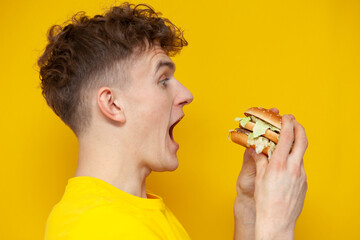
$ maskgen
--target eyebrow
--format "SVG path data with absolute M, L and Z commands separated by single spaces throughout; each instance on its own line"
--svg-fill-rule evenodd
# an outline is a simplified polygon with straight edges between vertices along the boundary
M 156 74 L 160 68 L 166 66 L 170 68 L 171 70 L 175 71 L 176 66 L 175 65 L 173 62 L 167 61 L 162 61 L 158 62 L 156 67 L 155 74 L 153 75 L 157 75 Z

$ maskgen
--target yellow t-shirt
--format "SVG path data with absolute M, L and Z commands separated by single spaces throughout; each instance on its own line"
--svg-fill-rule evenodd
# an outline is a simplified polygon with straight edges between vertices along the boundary
M 153 240 L 154 239 L 191 239 L 186 231 L 170 210 L 164 203 L 161 197 L 147 192 L 147 199 L 138 197 L 125 192 L 102 180 L 97 178 L 86 176 L 77 176 L 69 179 L 63 196 L 59 203 L 54 206 L 47 220 L 45 234 L 45 240 L 96 240 L 143 239 Z

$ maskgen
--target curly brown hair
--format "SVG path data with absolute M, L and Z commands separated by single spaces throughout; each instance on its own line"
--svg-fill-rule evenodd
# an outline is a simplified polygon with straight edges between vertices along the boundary
M 47 34 L 48 42 L 44 52 L 37 62 L 40 69 L 40 75 L 42 94 L 51 108 L 74 133 L 78 137 L 85 132 L 91 121 L 91 111 L 89 98 L 91 91 L 105 85 L 110 87 L 114 86 L 123 87 L 126 82 L 126 62 L 148 47 L 152 47 L 157 42 L 170 57 L 176 55 L 183 47 L 189 45 L 183 36 L 183 31 L 165 18 L 160 17 L 161 13 L 155 11 L 151 6 L 144 4 L 135 5 L 127 2 L 112 7 L 102 15 L 96 15 L 92 18 L 88 17 L 83 11 L 79 12 L 61 26 L 56 24 L 50 28 Z

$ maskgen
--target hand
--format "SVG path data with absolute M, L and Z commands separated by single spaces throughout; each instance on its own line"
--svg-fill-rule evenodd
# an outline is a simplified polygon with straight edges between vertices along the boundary
M 249 150 L 249 148 L 247 148 L 244 153 L 242 168 L 239 174 L 237 181 L 237 192 L 238 196 L 245 197 L 249 199 L 253 199 L 254 197 L 255 181 L 256 171 L 256 167 L 254 158 L 250 155 Z M 279 110 L 275 108 L 271 108 L 270 111 L 275 112 L 273 113 L 279 114 Z
M 254 192 L 256 214 L 256 220 L 255 233 L 256 239 L 293 239 L 295 224 L 302 210 L 307 189 L 307 180 L 303 163 L 303 157 L 308 145 L 308 143 L 304 128 L 298 123 L 292 115 L 284 115 L 282 118 L 282 128 L 277 146 L 269 162 L 266 156 L 262 153 L 258 154 L 250 149 L 249 153 L 255 159 L 256 167 L 255 194 Z
M 255 239 L 255 230 L 256 216 L 255 207 L 254 192 L 255 188 L 256 166 L 255 161 L 250 152 L 250 147 L 245 150 L 243 161 L 242 168 L 238 177 L 237 182 L 237 195 L 234 206 L 235 228 L 234 235 L 234 239 L 238 240 L 243 239 Z M 273 108 L 269 110 L 278 114 L 280 110 Z

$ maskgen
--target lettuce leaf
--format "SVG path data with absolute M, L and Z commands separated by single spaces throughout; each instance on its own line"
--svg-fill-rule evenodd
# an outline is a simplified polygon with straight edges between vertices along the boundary
M 249 117 L 243 117 L 241 118 L 237 117 L 236 116 L 235 121 L 239 121 L 241 126 L 244 127 L 245 127 L 245 125 L 252 119 Z

